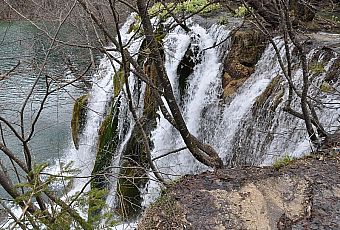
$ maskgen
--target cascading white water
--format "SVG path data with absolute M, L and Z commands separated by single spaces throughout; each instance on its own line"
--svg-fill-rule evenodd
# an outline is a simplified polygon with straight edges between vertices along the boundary
M 235 154 L 235 145 L 241 145 L 247 137 L 247 130 L 242 130 L 246 125 L 246 121 L 252 119 L 252 109 L 257 99 L 266 89 L 273 79 L 282 73 L 275 54 L 273 47 L 269 45 L 256 66 L 255 71 L 247 81 L 239 89 L 232 100 L 228 103 L 223 105 L 220 100 L 222 76 L 221 63 L 229 43 L 228 37 L 230 31 L 223 26 L 213 25 L 207 30 L 194 23 L 188 22 L 191 32 L 187 34 L 179 25 L 164 38 L 165 64 L 166 71 L 180 105 L 184 118 L 191 133 L 197 136 L 200 140 L 213 146 L 217 151 L 226 164 L 230 164 Z M 81 145 L 80 150 L 72 153 L 80 159 L 74 158 L 75 166 L 83 169 L 81 176 L 89 176 L 92 170 L 95 154 L 93 147 L 96 147 L 98 128 L 105 112 L 105 103 L 96 103 L 102 101 L 107 101 L 111 98 L 112 90 L 112 78 L 115 69 L 119 70 L 119 65 L 115 62 L 114 69 L 108 59 L 103 59 L 101 65 L 102 69 L 98 74 L 103 77 L 94 85 L 89 103 L 89 112 L 86 125 L 81 144 L 85 141 L 86 145 Z M 301 145 L 294 154 L 301 154 L 301 149 L 307 149 L 305 131 L 287 130 L 287 127 L 295 126 L 303 128 L 303 122 L 297 119 L 291 119 L 283 112 L 277 112 L 270 127 L 270 132 L 283 134 L 289 132 L 293 132 L 294 143 L 283 142 L 279 134 L 268 141 L 268 145 L 264 151 L 267 158 L 263 159 L 245 152 L 248 158 L 255 158 L 262 163 L 272 161 L 270 154 L 283 150 L 293 152 L 297 145 Z M 119 142 L 112 163 L 112 178 L 108 202 L 110 207 L 116 206 L 116 193 L 117 181 L 115 177 L 119 174 L 119 168 L 123 151 L 130 138 L 135 123 L 129 111 L 127 102 L 122 92 L 120 100 L 118 128 Z M 155 161 L 157 167 L 165 178 L 172 179 L 178 176 L 190 173 L 197 173 L 208 168 L 199 163 L 188 151 L 184 150 L 161 158 Z M 179 134 L 159 112 L 160 117 L 151 139 L 153 144 L 152 157 L 157 157 L 185 146 L 183 141 Z M 186 80 L 185 93 L 181 92 L 178 71 L 179 66 L 189 47 L 195 55 L 195 66 L 192 73 Z M 128 29 L 132 22 L 133 15 L 121 30 L 124 42 L 132 41 L 128 48 L 132 54 L 137 54 L 143 38 L 135 39 L 131 37 L 133 33 L 128 34 Z M 133 75 L 129 78 L 130 89 L 137 89 L 133 94 L 137 96 L 134 101 L 136 108 L 142 108 L 137 111 L 141 114 L 143 106 L 143 96 L 145 85 L 140 89 L 138 82 Z M 144 192 L 144 205 L 148 205 L 159 193 L 159 186 L 155 180 L 150 180 Z M 276 38 L 276 44 L 281 50 L 281 57 L 285 56 L 282 40 Z M 78 180 L 74 191 L 80 190 L 87 180 Z M 335 113 L 330 111 L 321 117 L 321 122 L 327 123 L 327 116 Z M 250 148 L 263 140 L 254 138 Z M 296 80 L 300 78 L 301 71 L 297 70 L 295 74 Z M 334 97 L 328 96 L 323 101 L 335 101 Z M 324 69 L 328 70 L 332 64 L 331 60 Z M 112 52 L 111 54 L 119 59 L 119 53 Z M 280 103 L 278 108 L 282 109 L 284 103 Z M 331 122 L 336 122 L 337 116 Z M 80 156 L 81 152 L 87 156 Z M 319 76 L 320 81 L 324 76 Z M 152 172 L 149 177 L 153 178 Z
M 236 154 L 241 154 L 247 164 L 265 164 L 273 161 L 273 152 L 280 153 L 275 156 L 283 156 L 287 151 L 294 156 L 299 156 L 310 149 L 303 121 L 288 114 L 282 110 L 289 90 L 279 102 L 278 110 L 274 113 L 274 117 L 255 117 L 252 121 L 252 112 L 257 100 L 267 89 L 276 77 L 281 76 L 281 85 L 284 81 L 281 68 L 277 60 L 274 48 L 270 44 L 266 49 L 255 67 L 255 71 L 244 84 L 240 87 L 232 101 L 222 107 L 218 102 L 218 93 L 221 76 L 219 69 L 221 57 L 218 57 L 218 48 L 205 51 L 206 47 L 211 45 L 214 39 L 210 36 L 220 28 L 213 28 L 208 32 L 201 28 L 192 26 L 193 31 L 199 35 L 197 40 L 192 40 L 191 44 L 196 43 L 199 48 L 202 61 L 195 66 L 194 72 L 189 78 L 186 95 L 182 104 L 183 114 L 187 123 L 189 130 L 203 141 L 210 144 L 219 152 L 220 156 L 227 165 L 232 165 Z M 172 179 L 176 175 L 183 175 L 189 173 L 197 173 L 206 168 L 197 162 L 188 151 L 181 151 L 157 160 L 156 164 L 164 175 Z M 161 116 L 160 120 L 156 129 L 153 133 L 154 150 L 152 155 L 159 156 L 184 146 L 183 142 L 176 130 Z M 261 121 L 257 119 L 269 119 L 260 122 L 274 123 L 266 130 L 258 130 L 263 132 L 274 133 L 272 139 L 267 139 L 260 136 L 252 135 L 253 143 L 245 147 L 257 149 L 251 152 L 242 146 L 243 152 L 239 153 L 235 152 L 236 145 L 241 145 L 249 138 L 245 125 L 248 120 L 251 127 L 253 122 Z M 183 40 L 178 44 L 175 33 L 167 37 L 164 43 L 171 46 L 172 56 L 182 57 L 190 37 L 182 38 L 183 34 L 176 35 Z M 319 110 L 320 120 L 323 124 L 329 123 L 339 127 L 339 108 L 325 109 Z M 179 61 L 166 59 L 168 73 L 174 88 L 178 87 L 177 70 Z M 158 185 L 154 181 L 150 181 L 145 198 L 146 205 L 157 196 Z M 318 61 L 328 63 L 325 67 L 325 73 L 312 81 L 317 84 L 316 89 L 321 86 L 316 81 L 321 81 L 331 66 L 337 55 L 330 61 L 323 60 L 321 56 Z M 285 62 L 285 54 L 284 43 L 282 39 L 276 37 L 275 42 L 280 51 L 280 55 Z M 301 81 L 301 69 L 295 71 L 294 81 Z M 338 102 L 335 96 L 328 96 L 322 100 L 326 102 Z M 253 155 L 254 151 L 262 152 L 265 157 Z M 307 57 L 310 61 L 314 54 L 313 49 Z M 225 30 L 221 40 L 229 33 Z M 254 148 L 258 145 L 269 145 L 265 147 Z M 269 110 L 263 113 L 271 114 Z M 293 104 L 298 102 L 296 97 Z M 279 97 L 281 92 L 277 92 Z
M 244 84 L 229 105 L 226 105 L 224 110 L 222 119 L 218 127 L 219 127 L 214 138 L 213 145 L 217 150 L 224 161 L 230 161 L 232 158 L 232 146 L 231 144 L 235 134 L 242 120 L 247 119 L 246 115 L 256 99 L 266 88 L 272 78 L 280 74 L 281 70 L 279 65 L 275 56 L 275 50 L 270 44 L 264 52 L 261 58 L 255 68 L 256 70 Z M 283 41 L 276 39 L 277 46 L 281 49 L 280 54 L 283 58 L 284 56 Z
M 205 110 L 218 107 L 220 89 L 221 85 L 220 71 L 221 63 L 218 47 L 213 46 L 227 39 L 230 31 L 226 29 L 222 29 L 223 26 L 214 26 L 208 31 L 196 24 L 190 25 L 191 32 L 188 34 L 178 27 L 164 39 L 164 43 L 166 56 L 165 61 L 165 65 L 167 73 L 176 94 L 176 98 L 180 98 L 178 89 L 179 85 L 177 74 L 177 68 L 184 55 L 191 44 L 191 49 L 197 49 L 192 51 L 197 53 L 197 55 L 200 60 L 198 64 L 194 67 L 193 72 L 189 77 L 186 84 L 185 96 L 183 97 L 182 108 L 184 118 L 191 133 L 201 137 L 200 129 L 201 131 L 205 119 L 202 115 Z M 154 162 L 165 177 L 172 178 L 177 175 L 181 175 L 189 173 L 196 173 L 207 168 L 201 164 L 186 150 L 159 159 Z M 152 153 L 153 157 L 157 157 L 184 146 L 184 143 L 177 130 L 174 129 L 164 117 L 160 113 L 160 119 L 155 130 L 152 133 L 152 139 L 154 148 Z M 157 196 L 159 187 L 155 181 L 150 180 L 145 197 L 145 204 L 149 203 Z
M 73 145 L 65 152 L 65 158 L 58 161 L 56 165 L 49 170 L 52 171 L 56 174 L 63 172 L 62 166 L 71 163 L 73 168 L 79 170 L 73 182 L 73 186 L 70 192 L 66 196 L 70 196 L 82 190 L 84 186 L 88 187 L 83 191 L 88 191 L 89 189 L 88 182 L 91 175 L 96 157 L 98 136 L 99 128 L 107 112 L 107 106 L 113 99 L 113 81 L 112 79 L 116 71 L 118 71 L 120 67 L 119 63 L 112 61 L 106 55 L 100 62 L 98 73 L 93 76 L 93 84 L 88 101 L 87 108 L 86 121 L 83 132 L 80 137 L 79 150 L 75 149 Z M 122 41 L 124 45 L 130 42 L 129 46 L 129 50 L 132 54 L 137 53 L 142 39 L 136 39 L 130 41 L 134 33 L 128 31 L 131 25 L 135 20 L 135 15 L 131 15 L 121 29 Z M 123 97 L 121 97 L 121 114 L 127 114 L 127 118 L 131 120 L 127 112 L 127 107 Z M 120 52 L 109 52 L 116 59 L 120 59 Z M 130 77 L 130 86 L 134 85 L 134 79 Z M 120 128 L 122 133 L 123 127 Z
M 264 157 L 262 160 L 262 164 L 271 164 L 276 158 L 286 154 L 294 157 L 298 157 L 304 154 L 311 152 L 313 149 L 305 129 L 304 121 L 296 118 L 284 112 L 277 112 L 273 120 L 277 122 L 275 129 L 276 134 L 268 147 L 264 153 Z M 324 54 L 317 54 L 316 50 L 312 50 L 308 55 L 308 59 L 309 61 L 316 56 L 317 58 L 317 63 L 325 63 L 323 74 L 319 74 L 313 79 L 313 83 L 310 88 L 310 96 L 318 99 L 321 103 L 316 106 L 317 113 L 319 117 L 320 122 L 328 132 L 333 133 L 340 124 L 339 118 L 340 116 L 340 109 L 338 105 L 340 104 L 340 95 L 329 93 L 324 94 L 320 89 L 320 88 L 324 81 L 326 75 L 338 57 L 338 53 L 332 52 L 333 57 L 329 60 L 325 59 Z M 297 85 L 302 85 L 302 70 L 298 68 L 293 78 Z M 300 102 L 299 98 L 295 98 L 292 106 L 295 110 L 299 111 Z M 284 108 L 284 103 L 281 103 L 279 109 Z M 288 92 L 286 92 L 285 99 L 288 97 Z M 285 83 L 286 89 L 289 86 Z

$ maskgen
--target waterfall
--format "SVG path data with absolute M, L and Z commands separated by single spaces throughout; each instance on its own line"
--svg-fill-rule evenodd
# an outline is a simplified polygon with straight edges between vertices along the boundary
M 193 32 L 190 38 L 190 45 L 198 48 L 197 55 L 200 59 L 195 66 L 193 73 L 189 77 L 186 90 L 186 94 L 181 105 L 183 114 L 189 130 L 202 141 L 211 145 L 215 148 L 227 166 L 271 164 L 277 158 L 287 154 L 291 156 L 300 156 L 311 151 L 310 145 L 303 121 L 282 110 L 288 97 L 288 83 L 286 83 L 273 46 L 268 45 L 255 67 L 255 71 L 238 90 L 232 100 L 225 104 L 219 103 L 220 81 L 221 77 L 220 64 L 221 58 L 219 48 L 207 49 L 205 48 L 217 43 L 216 39 L 224 40 L 228 35 L 229 31 L 224 28 L 223 32 L 215 33 L 222 28 L 215 25 L 208 31 L 194 24 L 191 28 Z M 317 111 L 323 124 L 327 125 L 326 129 L 330 131 L 339 126 L 339 119 L 340 109 L 336 106 L 340 99 L 338 95 L 321 95 L 320 87 L 327 73 L 339 55 L 333 52 L 332 57 L 327 59 L 325 54 L 311 50 L 307 57 L 308 61 L 312 62 L 314 58 L 319 63 L 326 63 L 323 74 L 312 77 L 311 95 L 321 99 L 323 103 L 331 103 L 327 106 L 318 106 Z M 181 175 L 198 173 L 208 168 L 197 162 L 186 149 L 159 159 L 155 163 L 165 177 L 172 178 Z M 153 156 L 157 157 L 184 146 L 183 141 L 177 131 L 161 116 L 157 128 L 153 131 L 152 140 L 154 144 Z M 169 53 L 166 59 L 167 72 L 177 95 L 178 81 L 178 74 L 176 73 L 179 63 L 178 58 L 183 57 L 186 47 L 190 47 L 188 43 L 190 35 L 184 35 L 178 30 L 176 34 L 171 34 L 164 40 Z M 145 205 L 147 205 L 158 196 L 159 188 L 156 182 L 150 181 L 145 192 Z M 302 84 L 302 69 L 294 66 L 298 63 L 294 63 L 293 79 L 296 85 Z M 279 49 L 280 55 L 285 63 L 285 54 L 284 43 L 281 38 L 275 38 L 274 41 Z M 292 107 L 299 111 L 299 98 L 294 98 Z M 271 92 L 266 99 L 267 92 Z
M 283 155 L 287 152 L 294 156 L 300 156 L 310 149 L 303 121 L 291 116 L 282 110 L 288 95 L 287 86 L 273 47 L 268 45 L 255 67 L 255 71 L 251 75 L 236 92 L 228 102 L 221 101 L 223 67 L 222 63 L 227 55 L 231 44 L 229 37 L 231 30 L 224 26 L 218 25 L 212 25 L 208 30 L 188 19 L 187 25 L 191 31 L 186 33 L 179 25 L 170 31 L 163 40 L 165 59 L 165 68 L 185 121 L 190 132 L 203 142 L 209 144 L 215 148 L 224 162 L 228 166 L 270 164 L 275 158 Z M 79 150 L 71 149 L 68 157 L 75 162 L 75 166 L 82 169 L 79 175 L 83 177 L 90 176 L 94 165 L 99 125 L 106 113 L 107 105 L 112 101 L 113 89 L 112 77 L 120 68 L 118 63 L 112 62 L 105 56 L 102 61 L 94 82 L 89 101 L 87 119 Z M 184 149 L 185 145 L 178 131 L 166 120 L 159 110 L 157 124 L 151 133 L 152 158 L 159 158 L 153 162 L 164 177 L 170 180 L 186 174 L 198 173 L 210 169 L 197 161 L 188 150 Z M 117 129 L 119 142 L 113 155 L 111 166 L 110 190 L 107 200 L 108 206 L 113 209 L 117 206 L 117 180 L 125 151 L 134 131 L 135 123 L 129 111 L 128 103 L 123 90 L 118 96 L 113 99 L 113 103 L 119 103 L 118 125 Z M 313 49 L 308 55 L 308 60 L 326 63 L 324 73 L 313 75 L 312 95 L 321 98 L 322 102 L 328 103 L 340 100 L 336 95 L 324 95 L 319 90 L 328 71 L 333 68 L 333 64 L 338 57 L 335 53 L 328 55 Z M 130 26 L 133 21 L 133 14 L 121 30 L 124 45 L 130 43 L 127 47 L 130 53 L 137 59 L 139 50 L 142 45 L 143 37 L 133 37 L 133 33 L 129 33 Z M 340 109 L 330 103 L 328 106 L 318 107 L 317 111 L 323 124 L 328 124 L 327 130 L 334 130 L 334 126 L 339 126 L 339 119 Z M 134 104 L 138 114 L 143 115 L 145 84 L 140 82 L 132 72 L 129 81 L 129 86 L 132 91 Z M 148 184 L 141 189 L 145 207 L 159 195 L 160 186 L 150 171 Z M 295 83 L 300 84 L 302 71 L 294 64 L 293 79 Z M 283 39 L 275 38 L 274 40 L 285 62 L 285 53 Z M 77 179 L 73 191 L 79 191 L 86 183 L 88 179 Z M 296 109 L 300 108 L 298 98 L 294 98 L 291 106 Z M 192 68 L 183 67 L 182 60 L 187 58 Z M 117 52 L 110 52 L 118 60 L 121 55 Z M 177 149 L 182 150 L 162 156 Z M 165 98 L 163 103 L 168 107 Z
M 219 47 L 213 46 L 227 39 L 230 31 L 222 26 L 213 25 L 208 31 L 195 23 L 190 25 L 191 33 L 185 33 L 182 29 L 178 28 L 164 39 L 166 57 L 165 62 L 166 71 L 174 89 L 177 99 L 182 98 L 178 89 L 180 83 L 177 74 L 178 67 L 187 50 L 191 49 L 194 54 L 196 53 L 195 59 L 196 64 L 186 83 L 185 95 L 182 100 L 181 104 L 182 112 L 188 128 L 190 132 L 197 136 L 202 140 L 209 142 L 209 140 L 205 140 L 208 134 L 202 135 L 205 128 L 207 118 L 203 114 L 213 117 L 217 114 L 216 108 L 218 108 L 219 100 L 219 95 L 221 91 L 221 61 Z M 158 159 L 155 163 L 165 177 L 172 178 L 181 175 L 199 172 L 208 168 L 201 164 L 186 150 Z M 183 141 L 178 131 L 172 127 L 166 119 L 160 113 L 160 119 L 155 130 L 152 133 L 152 141 L 154 145 L 152 156 L 157 157 L 179 148 L 185 146 Z M 157 184 L 154 180 L 150 180 L 145 193 L 145 204 L 147 204 L 155 198 L 158 194 L 159 188 Z
M 229 141 L 230 152 L 232 156 L 228 158 L 232 165 L 270 165 L 276 159 L 286 155 L 294 157 L 299 157 L 312 151 L 312 145 L 309 140 L 303 119 L 299 119 L 284 111 L 285 103 L 288 97 L 288 83 L 284 80 L 283 76 L 278 75 L 273 72 L 274 76 L 268 73 L 264 74 L 271 77 L 272 80 L 265 90 L 271 93 L 265 97 L 262 95 L 255 99 L 259 102 L 250 106 L 237 126 L 232 136 Z M 309 63 L 325 63 L 323 74 L 311 74 L 312 83 L 310 89 L 310 97 L 315 98 L 323 103 L 316 105 L 316 111 L 319 117 L 320 122 L 325 125 L 326 131 L 332 132 L 336 131 L 335 128 L 339 126 L 339 119 L 340 109 L 336 106 L 340 99 L 337 94 L 325 94 L 320 90 L 321 86 L 326 78 L 326 74 L 330 71 L 336 59 L 338 59 L 338 54 L 333 52 L 325 56 L 326 51 L 313 49 L 308 53 L 307 58 Z M 302 87 L 302 69 L 294 67 L 292 79 L 299 89 Z M 295 111 L 300 111 L 300 99 L 294 96 L 291 106 Z M 256 68 L 259 69 L 261 60 Z M 236 98 L 240 98 L 240 93 Z
M 65 174 L 62 167 L 71 163 L 72 164 L 72 168 L 78 171 L 72 184 L 72 189 L 68 192 L 67 196 L 71 196 L 85 188 L 84 191 L 89 191 L 89 179 L 91 175 L 96 157 L 97 149 L 98 134 L 99 128 L 104 118 L 107 114 L 108 107 L 113 100 L 117 100 L 117 98 L 113 98 L 113 76 L 119 70 L 120 65 L 106 56 L 101 59 L 97 74 L 94 74 L 92 88 L 89 93 L 89 97 L 87 105 L 87 111 L 85 124 L 83 133 L 80 136 L 79 147 L 78 151 L 71 142 L 69 149 L 64 154 L 64 158 L 58 160 L 55 165 L 48 170 L 51 171 L 55 174 Z M 121 28 L 122 40 L 123 44 L 127 44 L 129 41 L 129 51 L 132 53 L 137 53 L 142 39 L 134 39 L 131 43 L 130 41 L 134 33 L 128 31 L 130 27 L 135 21 L 135 16 L 133 13 Z M 127 104 L 124 100 L 124 97 L 118 97 L 121 101 L 121 117 L 125 115 L 124 119 L 132 120 L 132 119 L 128 112 Z M 120 59 L 120 52 L 109 52 L 116 59 Z M 120 137 L 122 137 L 125 128 L 120 123 Z M 130 86 L 134 86 L 134 80 L 132 77 L 129 82 Z

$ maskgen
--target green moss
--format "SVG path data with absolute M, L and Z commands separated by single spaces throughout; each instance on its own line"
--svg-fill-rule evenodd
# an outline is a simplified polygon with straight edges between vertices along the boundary
M 273 165 L 273 166 L 276 170 L 280 170 L 279 169 L 292 163 L 295 161 L 295 158 L 292 157 L 288 155 L 286 155 L 281 158 L 276 159 Z
M 118 99 L 112 108 L 110 113 L 104 120 L 101 125 L 99 130 L 98 141 L 97 152 L 95 164 L 91 175 L 96 175 L 96 174 L 105 172 L 107 167 L 111 166 L 111 161 L 114 153 L 117 147 L 118 141 L 118 137 L 117 128 L 118 124 L 119 104 L 120 104 Z M 96 177 L 96 179 L 91 183 L 92 187 L 99 188 L 106 188 L 106 182 L 105 184 L 106 179 L 101 175 Z
M 229 22 L 229 17 L 225 15 L 221 16 L 218 18 L 218 24 L 223 25 L 227 25 Z
M 144 98 L 144 106 L 143 115 L 150 121 L 155 121 L 156 115 L 158 109 L 158 105 L 155 99 L 155 97 L 153 93 L 153 89 L 152 89 L 148 86 L 147 86 L 145 91 Z M 150 80 L 152 81 L 154 85 L 158 85 L 158 77 L 155 62 L 150 59 L 146 61 L 145 66 L 145 72 L 149 79 Z
M 252 8 L 250 7 L 248 7 L 243 4 L 242 5 L 238 7 L 235 11 L 235 12 L 234 16 L 237 17 L 244 17 L 249 15 L 250 13 L 251 15 Z
M 314 62 L 309 65 L 309 70 L 312 74 L 316 74 L 317 75 L 321 74 L 325 72 L 325 64 L 322 62 Z
M 201 13 L 206 14 L 204 13 L 209 13 L 213 11 L 217 10 L 220 8 L 220 4 L 218 3 L 216 3 L 210 4 L 208 7 L 207 5 L 210 3 L 208 0 L 189 0 L 180 4 L 176 7 L 178 12 L 179 11 L 180 11 L 188 13 L 194 13 L 199 11 L 202 9 Z M 206 8 L 203 9 L 204 6 Z
M 133 24 L 131 24 L 130 29 L 129 27 L 128 33 L 138 33 L 138 35 L 143 35 L 144 33 L 143 28 L 141 24 L 141 17 L 138 15 L 136 15 L 135 18 L 135 20 Z
M 149 167 L 147 162 L 144 143 L 142 139 L 142 135 L 140 129 L 136 126 L 132 131 L 131 137 L 130 137 L 122 154 L 122 159 L 121 168 L 119 174 L 119 178 L 117 182 L 117 191 L 118 205 L 119 213 L 124 220 L 134 218 L 140 213 L 141 209 L 141 205 L 142 199 L 140 193 L 140 189 L 146 184 L 147 180 L 147 176 L 146 171 Z
M 141 204 L 142 202 L 142 198 L 140 192 L 140 188 L 145 184 L 147 180 L 146 181 L 147 176 L 144 169 L 137 165 L 133 161 L 125 160 L 121 167 L 119 178 L 117 184 L 117 195 L 119 207 L 119 213 L 124 220 L 134 218 L 139 214 L 142 208 Z
M 114 96 L 115 97 L 117 97 L 120 93 L 124 84 L 124 70 L 122 69 L 121 68 L 118 72 L 117 71 L 113 77 Z
M 330 93 L 334 92 L 335 89 L 327 82 L 323 82 L 321 86 L 320 87 L 320 91 L 324 93 Z
M 151 17 L 153 17 L 157 16 L 163 19 L 164 19 L 170 16 L 170 15 L 167 9 L 171 10 L 173 14 L 176 14 L 181 12 L 184 13 L 194 13 L 199 12 L 202 14 L 206 14 L 216 10 L 220 9 L 220 4 L 218 3 L 212 3 L 212 4 L 207 0 L 188 0 L 183 2 L 175 4 L 173 3 L 167 3 L 165 8 L 162 3 L 158 2 L 153 5 L 148 11 Z
M 71 125 L 72 139 L 76 149 L 80 148 L 79 147 L 79 136 L 82 132 L 84 128 L 86 117 L 86 109 L 88 101 L 89 95 L 90 94 L 86 94 L 76 99 L 75 103 L 74 104 L 72 116 Z
M 91 190 L 98 191 L 102 190 L 104 191 L 108 189 L 108 182 L 107 178 L 104 174 L 108 172 L 108 168 L 111 164 L 112 159 L 117 147 L 118 141 L 118 136 L 117 129 L 118 123 L 119 105 L 119 101 L 118 99 L 112 108 L 110 114 L 105 118 L 100 127 L 99 131 L 97 151 L 96 159 L 92 173 L 93 179 L 91 182 Z M 89 204 L 89 218 L 95 219 L 97 217 L 101 210 L 98 204 L 105 198 L 104 196 L 95 201 L 91 201 Z
M 168 9 L 176 11 L 176 7 L 174 3 L 170 3 L 166 4 L 167 8 L 164 7 L 162 3 L 158 2 L 157 1 L 148 11 L 149 15 L 152 17 L 158 16 L 159 17 L 163 19 L 164 19 L 170 16 L 167 10 Z

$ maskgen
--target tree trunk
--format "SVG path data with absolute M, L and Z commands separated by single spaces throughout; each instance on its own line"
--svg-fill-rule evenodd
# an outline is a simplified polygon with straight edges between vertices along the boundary
M 156 66 L 156 70 L 163 88 L 163 93 L 166 100 L 168 104 L 173 117 L 176 123 L 176 126 L 189 150 L 197 160 L 206 165 L 215 168 L 219 168 L 223 165 L 222 161 L 215 150 L 209 146 L 199 143 L 199 141 L 191 135 L 187 127 L 178 105 L 174 96 L 171 84 L 167 76 L 165 71 L 164 64 L 160 51 L 159 45 L 154 37 L 152 25 L 148 14 L 147 7 L 145 1 L 141 0 L 137 0 L 137 5 L 140 17 L 141 17 L 143 27 L 148 45 L 151 51 L 151 57 L 155 62 Z

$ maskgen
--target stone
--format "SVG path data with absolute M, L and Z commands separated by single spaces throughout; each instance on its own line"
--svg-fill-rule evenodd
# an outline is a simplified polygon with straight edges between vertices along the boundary
M 215 172 L 207 172 L 197 175 L 185 176 L 165 191 L 166 201 L 161 197 L 146 210 L 138 225 L 138 229 L 170 229 L 175 225 L 177 230 L 186 229 L 214 229 L 218 230 L 229 229 L 246 229 L 250 230 L 254 229 L 340 229 L 340 219 L 336 217 L 340 216 L 340 179 L 339 175 L 340 167 L 340 154 L 336 155 L 327 156 L 321 161 L 315 156 L 302 158 L 278 170 L 272 167 L 243 167 L 231 169 L 222 169 Z M 160 212 L 172 207 L 173 212 Z
M 77 98 L 74 104 L 72 116 L 71 125 L 72 138 L 74 145 L 77 150 L 79 149 L 79 137 L 82 132 L 83 132 L 85 125 L 87 110 L 87 105 L 89 96 L 90 95 L 86 94 L 82 96 L 78 98 Z
M 250 27 L 245 27 L 236 31 L 232 37 L 231 48 L 226 57 L 224 63 L 224 73 L 222 81 L 222 86 L 224 90 L 223 97 L 224 99 L 233 95 L 237 90 L 251 75 L 254 72 L 256 63 L 260 58 L 265 48 L 266 44 L 266 40 L 263 34 L 259 31 L 254 28 Z

